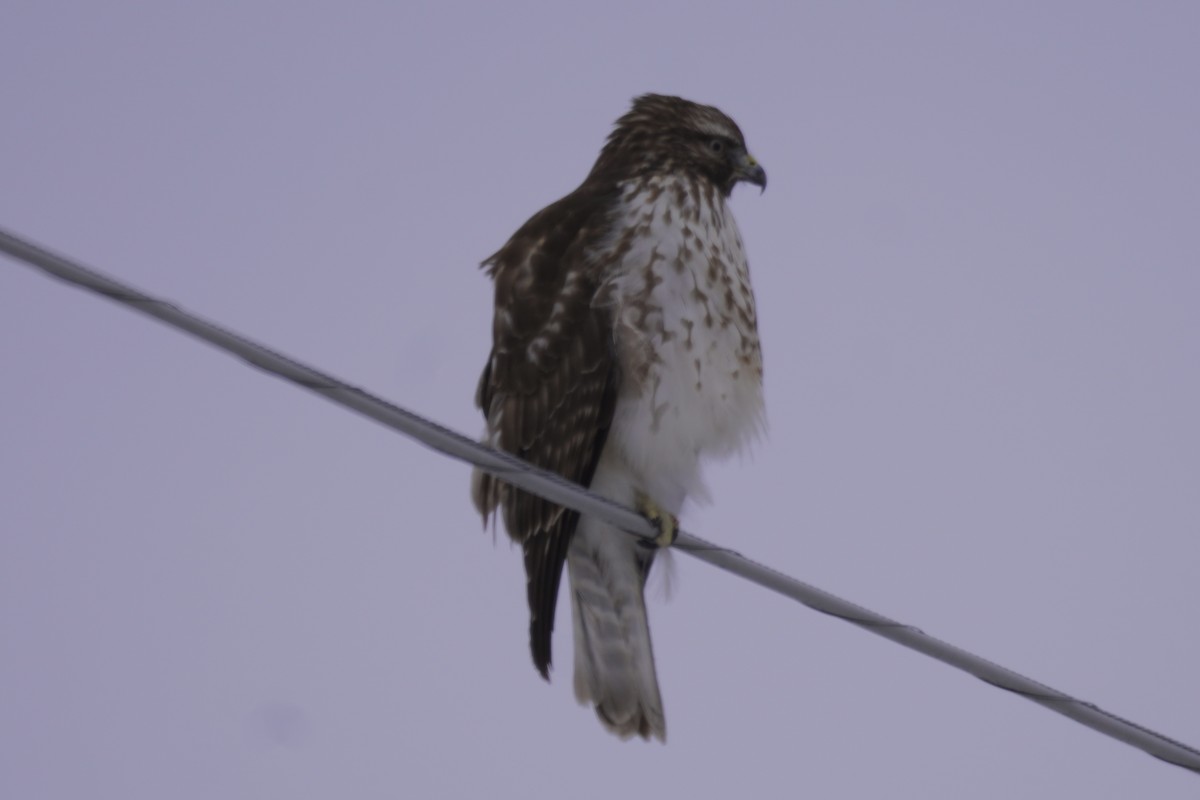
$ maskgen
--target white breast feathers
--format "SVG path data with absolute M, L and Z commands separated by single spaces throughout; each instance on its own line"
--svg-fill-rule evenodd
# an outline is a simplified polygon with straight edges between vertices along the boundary
M 609 442 L 662 506 L 677 510 L 686 495 L 706 496 L 698 468 L 703 455 L 723 456 L 739 449 L 763 429 L 762 365 L 753 292 L 740 233 L 722 195 L 709 184 L 678 177 L 639 181 L 626 186 L 621 201 L 621 218 L 610 246 L 609 278 L 598 301 L 612 305 L 622 385 Z

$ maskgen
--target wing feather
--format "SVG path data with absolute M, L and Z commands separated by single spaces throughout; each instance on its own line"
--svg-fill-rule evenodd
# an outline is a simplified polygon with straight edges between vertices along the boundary
M 607 309 L 592 302 L 600 288 L 595 250 L 605 227 L 606 198 L 581 188 L 528 221 L 499 252 L 483 263 L 495 280 L 496 304 L 492 352 L 481 377 L 476 399 L 486 419 L 490 440 L 500 448 L 584 486 L 591 482 L 612 421 L 619 377 L 613 348 L 612 325 Z M 510 536 L 522 545 L 527 576 L 532 658 L 540 674 L 548 678 L 557 596 L 570 539 L 578 523 L 578 514 L 484 475 L 476 484 L 476 501 L 486 517 L 499 507 Z

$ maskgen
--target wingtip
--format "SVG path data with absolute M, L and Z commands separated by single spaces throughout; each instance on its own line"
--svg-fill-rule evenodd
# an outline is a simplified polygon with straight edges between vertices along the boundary
M 536 624 L 536 618 L 531 623 L 531 630 L 530 649 L 533 663 L 537 671 L 544 680 L 550 682 L 550 672 L 552 665 L 550 645 L 548 637 L 544 638 L 540 635 L 542 633 Z

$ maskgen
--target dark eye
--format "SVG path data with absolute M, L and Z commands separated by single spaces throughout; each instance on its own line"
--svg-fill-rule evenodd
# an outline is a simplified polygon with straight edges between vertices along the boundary
M 725 148 L 725 145 L 722 139 L 714 138 L 709 143 L 710 150 L 715 154 L 719 154 L 723 152 Z

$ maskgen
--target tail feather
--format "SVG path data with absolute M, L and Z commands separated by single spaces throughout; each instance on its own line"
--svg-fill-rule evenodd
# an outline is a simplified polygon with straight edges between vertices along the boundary
M 595 520 L 585 520 L 573 538 L 568 555 L 575 644 L 574 691 L 579 702 L 594 704 L 598 716 L 607 729 L 624 739 L 635 735 L 666 741 L 665 719 L 657 680 L 643 591 L 647 571 L 645 555 L 630 538 L 600 527 Z

